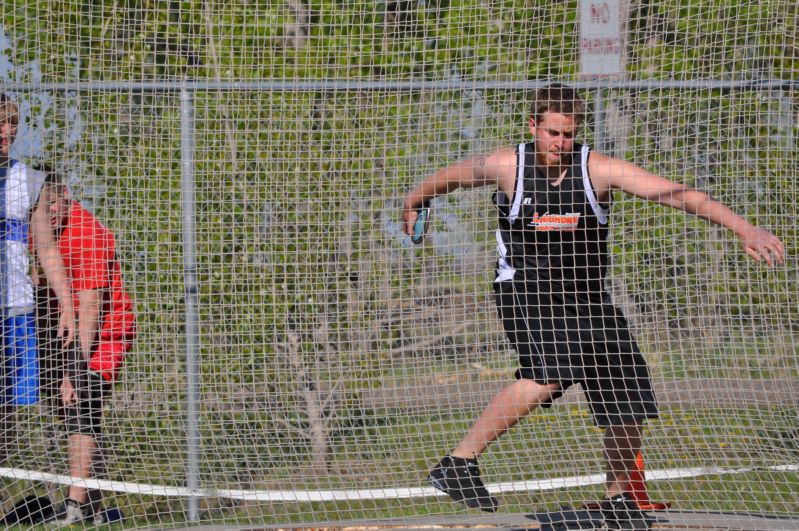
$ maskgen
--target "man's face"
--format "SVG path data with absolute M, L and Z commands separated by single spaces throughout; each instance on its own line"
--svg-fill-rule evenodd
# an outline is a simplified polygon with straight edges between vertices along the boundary
M 43 194 L 43 199 L 46 201 L 51 224 L 56 230 L 60 230 L 66 225 L 70 202 L 69 194 L 65 186 L 61 186 L 51 185 L 46 188 Z
M 17 124 L 12 120 L 2 120 L 0 123 L 0 160 L 7 161 L 10 155 L 10 150 L 16 136 L 17 130 Z
M 542 116 L 538 122 L 531 116 L 530 121 L 530 130 L 535 139 L 537 163 L 547 167 L 561 166 L 570 163 L 574 142 L 578 127 L 573 116 L 547 111 Z

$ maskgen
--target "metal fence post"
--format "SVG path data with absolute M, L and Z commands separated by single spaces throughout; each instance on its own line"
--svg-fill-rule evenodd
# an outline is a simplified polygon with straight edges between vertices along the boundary
M 594 92 L 594 108 L 595 130 L 595 147 L 599 152 L 607 153 L 607 147 L 606 134 L 607 128 L 605 112 L 605 104 L 603 90 L 602 88 L 597 88 Z
M 198 497 L 192 493 L 199 490 L 199 357 L 198 296 L 196 266 L 195 174 L 195 148 L 194 135 L 195 131 L 193 97 L 193 93 L 186 89 L 180 91 L 181 111 L 181 181 L 182 199 L 184 287 L 186 314 L 185 320 L 186 358 L 186 486 L 189 491 L 187 512 L 189 521 L 199 521 L 198 506 Z

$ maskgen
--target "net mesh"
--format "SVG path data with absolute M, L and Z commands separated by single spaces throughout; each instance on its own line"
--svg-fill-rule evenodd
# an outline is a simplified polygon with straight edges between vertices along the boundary
M 48 162 L 67 175 L 73 195 L 113 232 L 127 290 L 135 301 L 139 335 L 104 410 L 102 471 L 86 484 L 104 491 L 104 506 L 121 508 L 127 527 L 215 523 L 320 522 L 449 514 L 461 510 L 426 486 L 426 471 L 459 441 L 492 394 L 511 381 L 518 362 L 497 318 L 491 287 L 496 256 L 496 212 L 488 189 L 458 191 L 436 200 L 426 243 L 415 247 L 401 231 L 401 206 L 406 193 L 425 176 L 457 160 L 529 139 L 526 122 L 533 91 L 546 81 L 569 81 L 589 103 L 589 118 L 578 136 L 583 142 L 713 196 L 786 242 L 786 264 L 770 269 L 748 258 L 732 233 L 685 214 L 622 194 L 614 197 L 608 289 L 626 315 L 649 365 L 662 417 L 646 424 L 645 451 L 649 495 L 683 509 L 796 514 L 799 457 L 797 255 L 798 10 L 796 2 L 622 1 L 623 76 L 586 77 L 580 66 L 581 40 L 578 3 L 511 0 L 262 1 L 6 0 L 0 26 L 0 83 L 18 103 L 23 119 L 11 154 L 22 160 Z M 551 409 L 537 411 L 494 444 L 480 461 L 485 480 L 508 512 L 580 504 L 603 496 L 602 438 L 578 392 L 570 392 Z M 0 480 L 5 511 L 26 495 L 48 495 L 58 505 L 71 484 L 63 426 L 43 402 L 6 409 Z

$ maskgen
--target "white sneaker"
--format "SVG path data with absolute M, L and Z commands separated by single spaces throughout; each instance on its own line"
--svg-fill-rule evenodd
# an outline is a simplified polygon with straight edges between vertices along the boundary
M 64 527 L 76 524 L 83 524 L 87 519 L 86 513 L 79 503 L 71 499 L 67 499 L 64 504 L 65 512 L 61 517 L 53 521 L 53 525 L 56 527 Z

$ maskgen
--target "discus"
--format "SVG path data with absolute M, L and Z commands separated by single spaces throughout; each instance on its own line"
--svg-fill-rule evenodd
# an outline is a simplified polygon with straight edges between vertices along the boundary
M 427 201 L 422 207 L 417 210 L 417 219 L 414 225 L 414 230 L 411 239 L 412 243 L 418 245 L 422 243 L 428 228 L 430 217 L 430 209 L 429 204 Z

